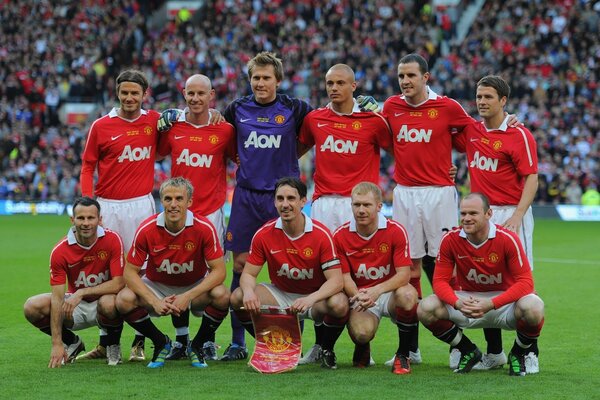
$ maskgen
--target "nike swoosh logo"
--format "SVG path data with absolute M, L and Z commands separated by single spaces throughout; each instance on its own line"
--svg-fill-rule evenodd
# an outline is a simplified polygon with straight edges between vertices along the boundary
M 469 257 L 468 256 L 464 256 L 458 255 L 459 260 L 460 259 L 464 259 Z
M 186 137 L 184 136 L 174 136 L 174 139 L 176 140 Z
M 404 112 L 402 113 L 394 113 L 395 118 L 396 117 L 406 114 Z
M 358 252 L 359 251 L 355 251 L 351 252 L 346 252 L 346 256 L 351 256 Z
M 323 124 L 319 123 L 318 122 L 317 127 L 321 128 L 319 127 L 327 126 L 328 124 L 327 123 Z
M 80 262 L 76 262 L 78 263 L 71 264 L 67 264 L 68 266 L 68 268 L 72 268 L 80 264 Z
M 113 140 L 113 141 L 117 139 L 122 136 L 124 135 L 122 133 L 121 135 L 115 136 L 111 136 L 111 140 Z
M 283 250 L 272 250 L 271 248 L 270 252 L 271 254 L 275 254 L 280 252 Z
M 476 139 L 472 138 L 471 137 L 470 142 L 476 142 L 480 140 L 478 139 L 474 138 Z
M 251 118 L 243 118 L 245 119 L 240 119 L 240 122 L 243 123 L 251 120 Z
M 154 253 L 160 252 L 166 249 L 166 247 L 162 247 L 164 248 L 153 248 L 153 252 L 156 252 Z

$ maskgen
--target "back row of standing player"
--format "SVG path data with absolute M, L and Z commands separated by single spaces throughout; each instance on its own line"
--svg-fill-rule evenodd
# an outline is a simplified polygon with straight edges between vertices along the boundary
M 450 175 L 452 140 L 458 148 L 467 151 L 473 191 L 486 193 L 501 212 L 495 212 L 496 222 L 518 232 L 531 262 L 531 236 L 533 225 L 530 208 L 537 182 L 536 144 L 528 130 L 508 128 L 503 117 L 494 127 L 476 123 L 455 100 L 435 94 L 427 85 L 429 74 L 426 61 L 415 53 L 402 58 L 398 66 L 398 78 L 402 94 L 386 100 L 382 114 L 362 111 L 353 97 L 356 84 L 351 68 L 342 64 L 334 65 L 325 76 L 326 89 L 331 102 L 325 107 L 313 111 L 306 102 L 276 93 L 283 78 L 283 64 L 271 53 L 260 53 L 248 63 L 248 73 L 253 94 L 234 101 L 223 113 L 228 124 L 208 125 L 208 105 L 214 94 L 208 78 L 198 75 L 187 80 L 184 94 L 188 108 L 169 134 L 159 139 L 156 129 L 159 113 L 140 109 L 148 85 L 142 74 L 126 70 L 117 80 L 120 106 L 92 125 L 84 153 L 81 179 L 82 195 L 96 195 L 102 207 L 104 225 L 118 232 L 123 238 L 125 252 L 131 247 L 136 229 L 143 220 L 154 213 L 154 202 L 150 194 L 153 184 L 155 154 L 172 155 L 172 176 L 182 175 L 189 178 L 196 189 L 192 209 L 209 218 L 221 233 L 224 225 L 223 206 L 225 199 L 225 164 L 228 157 L 237 159 L 238 168 L 230 222 L 225 235 L 225 249 L 233 252 L 234 269 L 232 292 L 239 284 L 239 277 L 245 264 L 253 235 L 267 221 L 278 216 L 273 204 L 275 183 L 282 176 L 299 176 L 297 157 L 315 145 L 315 194 L 313 198 L 313 218 L 322 221 L 332 231 L 351 218 L 350 191 L 360 181 L 379 183 L 379 149 L 392 149 L 395 158 L 393 216 L 408 232 L 413 265 L 411 282 L 420 293 L 420 260 L 426 253 L 436 257 L 442 234 L 456 225 L 457 195 Z M 502 109 L 509 95 L 478 93 L 477 104 L 482 117 Z M 232 319 L 234 330 L 230 352 L 233 358 L 246 357 L 243 328 Z M 94 190 L 93 175 L 97 167 L 98 181 Z M 463 130 L 465 135 L 452 135 Z

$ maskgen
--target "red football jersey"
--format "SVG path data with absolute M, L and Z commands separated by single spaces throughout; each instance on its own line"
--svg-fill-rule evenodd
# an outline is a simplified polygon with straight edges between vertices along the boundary
M 333 236 L 336 247 L 341 263 L 342 272 L 351 274 L 353 280 L 359 289 L 374 286 L 386 281 L 395 275 L 397 266 L 410 268 L 412 264 L 409 250 L 408 235 L 404 227 L 395 221 L 387 219 L 383 214 L 379 214 L 378 230 L 369 237 L 362 237 L 356 230 L 356 222 L 352 220 L 338 228 Z
M 233 126 L 228 123 L 198 126 L 184 121 L 186 115 L 182 115 L 183 121 L 174 124 L 168 133 L 162 134 L 159 140 L 159 148 L 158 153 L 162 156 L 171 155 L 171 177 L 181 176 L 189 180 L 194 188 L 193 202 L 189 210 L 200 215 L 208 215 L 222 207 L 226 198 L 226 176 L 227 158 L 235 159 L 235 131 Z
M 471 191 L 485 194 L 492 205 L 510 205 L 515 206 L 519 203 L 524 186 L 526 175 L 536 174 L 538 170 L 537 147 L 535 140 L 530 131 L 523 127 L 512 128 L 507 126 L 507 118 L 498 129 L 488 130 L 482 122 L 470 126 L 465 129 L 463 135 L 458 135 L 455 140 L 455 145 L 459 150 L 466 151 L 471 184 Z
M 215 228 L 207 219 L 201 216 L 195 216 L 188 210 L 185 226 L 179 233 L 171 233 L 165 227 L 164 213 L 157 214 L 144 221 L 137 230 L 132 246 L 127 257 L 127 261 L 136 266 L 141 267 L 147 260 L 146 275 L 149 280 L 172 286 L 186 286 L 191 285 L 204 278 L 208 271 L 206 262 L 223 256 Z
M 456 228 L 446 234 L 442 239 L 434 273 L 433 288 L 436 295 L 447 304 L 454 305 L 458 299 L 450 285 L 455 265 L 457 285 L 461 290 L 476 292 L 503 291 L 503 293 L 492 299 L 495 308 L 514 302 L 520 298 L 534 291 L 533 279 L 528 261 L 519 239 L 515 233 L 490 222 L 490 229 L 487 241 L 477 246 L 468 241 L 466 235 L 462 229 Z
M 266 261 L 271 282 L 280 289 L 287 292 L 302 294 L 309 294 L 318 290 L 326 280 L 323 271 L 339 267 L 340 262 L 337 257 L 331 235 L 326 227 L 317 221 L 306 216 L 305 231 L 300 237 L 291 238 L 283 231 L 282 222 L 280 218 L 268 222 L 256 232 L 252 240 L 250 252 L 247 262 L 261 267 Z
M 82 187 L 82 194 L 88 196 L 96 195 L 103 198 L 121 200 L 144 196 L 151 192 L 154 184 L 154 167 L 157 138 L 156 126 L 160 114 L 154 111 L 142 110 L 142 114 L 137 119 L 130 121 L 118 116 L 117 109 L 113 108 L 109 114 L 96 120 L 90 128 L 82 158 L 83 164 L 81 173 Z M 84 182 L 91 182 L 96 166 L 98 171 L 98 180 L 93 194 Z
M 123 259 L 123 244 L 117 233 L 98 226 L 98 238 L 95 243 L 88 247 L 79 244 L 76 239 L 74 228 L 70 229 L 66 237 L 55 246 L 50 255 L 50 285 L 63 285 L 68 281 L 68 293 L 74 293 L 79 289 L 97 286 L 115 277 L 123 275 L 124 264 Z M 96 301 L 98 296 L 85 297 L 85 301 Z
M 360 182 L 368 181 L 379 185 L 380 148 L 386 149 L 391 147 L 391 131 L 384 117 L 377 112 L 360 112 L 357 105 L 351 114 L 340 114 L 327 107 L 314 110 L 305 117 L 300 132 L 299 141 L 308 146 L 315 146 L 315 171 L 314 176 L 315 190 L 313 196 L 313 201 L 323 195 L 334 195 L 349 196 L 353 187 Z
M 451 155 L 452 145 L 452 136 L 455 131 L 461 131 L 466 126 L 475 122 L 456 101 L 447 97 L 438 95 L 429 88 L 429 98 L 424 102 L 416 106 L 408 104 L 402 95 L 396 95 L 389 98 L 384 104 L 383 113 L 391 127 L 393 137 L 395 164 L 394 179 L 398 184 L 406 186 L 454 186 L 454 182 L 450 178 L 449 173 L 452 163 Z

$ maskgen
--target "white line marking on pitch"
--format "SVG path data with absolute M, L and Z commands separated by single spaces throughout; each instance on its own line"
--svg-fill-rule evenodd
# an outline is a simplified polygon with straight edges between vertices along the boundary
M 575 264 L 594 265 L 600 265 L 600 261 L 584 260 L 570 259 L 548 258 L 534 258 L 535 261 L 551 263 Z

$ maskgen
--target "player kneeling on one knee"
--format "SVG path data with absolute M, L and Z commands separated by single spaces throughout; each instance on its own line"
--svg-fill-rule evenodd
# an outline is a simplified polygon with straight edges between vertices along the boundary
M 472 193 L 463 199 L 460 206 L 461 226 L 448 232 L 442 240 L 434 276 L 433 286 L 434 294 L 421 301 L 418 308 L 418 319 L 439 339 L 460 351 L 461 357 L 455 372 L 468 373 L 481 359 L 482 353 L 461 331 L 465 328 L 497 328 L 517 331 L 517 336 L 508 358 L 509 374 L 519 376 L 539 372 L 537 340 L 544 322 L 544 303 L 534 292 L 533 278 L 525 253 L 517 235 L 513 232 L 490 222 L 492 214 L 487 197 L 479 193 Z M 450 282 L 456 269 L 456 286 L 463 290 L 455 290 Z
M 354 187 L 351 193 L 353 219 L 340 227 L 334 234 L 334 241 L 342 266 L 345 293 L 350 297 L 351 310 L 348 325 L 349 334 L 355 345 L 352 365 L 362 368 L 370 366 L 370 343 L 375 334 L 382 316 L 390 317 L 398 325 L 399 343 L 392 367 L 392 372 L 396 374 L 410 374 L 409 347 L 418 323 L 416 312 L 417 292 L 413 286 L 409 284 L 411 262 L 407 233 L 403 226 L 396 222 L 388 219 L 380 212 L 382 205 L 382 193 L 378 186 L 369 182 L 361 182 Z
M 154 354 L 148 368 L 162 367 L 171 349 L 171 340 L 152 323 L 150 316 L 178 315 L 189 308 L 195 316 L 203 316 L 199 331 L 189 345 L 188 354 L 194 367 L 206 367 L 205 354 L 214 344 L 215 332 L 227 314 L 229 303 L 229 291 L 223 284 L 226 274 L 223 253 L 214 227 L 206 218 L 193 215 L 189 210 L 194 188 L 186 179 L 179 177 L 166 180 L 160 187 L 160 198 L 165 211 L 149 218 L 141 224 L 136 233 L 133 245 L 128 255 L 124 276 L 128 287 L 122 290 L 117 297 L 117 307 L 124 318 L 132 327 L 154 342 Z M 146 274 L 140 278 L 139 272 L 143 263 L 147 263 Z
M 306 203 L 307 187 L 298 178 L 280 178 L 275 189 L 275 206 L 280 217 L 268 222 L 259 229 L 252 240 L 250 253 L 240 279 L 240 287 L 232 293 L 231 304 L 239 318 L 249 332 L 254 335 L 252 324 L 249 313 L 259 312 L 261 305 L 270 305 L 284 308 L 288 307 L 302 318 L 311 318 L 323 329 L 322 354 L 322 367 L 333 369 L 337 368 L 334 346 L 344 328 L 348 318 L 348 299 L 342 291 L 343 285 L 342 274 L 331 235 L 325 226 L 302 213 L 302 209 Z M 256 279 L 266 261 L 271 283 L 257 284 Z
M 53 249 L 50 258 L 50 281 L 52 292 L 31 297 L 24 304 L 24 313 L 28 321 L 52 338 L 51 358 L 48 366 L 52 368 L 59 367 L 66 362 L 73 363 L 78 353 L 86 349 L 83 342 L 73 331 L 99 325 L 108 331 L 107 350 L 107 360 L 110 366 L 121 363 L 121 354 L 119 345 L 123 324 L 115 305 L 116 294 L 124 287 L 123 272 L 123 243 L 116 233 L 101 227 L 100 206 L 96 200 L 88 197 L 81 197 L 74 202 L 73 209 L 72 226 L 67 235 Z M 68 282 L 68 293 L 64 290 Z

